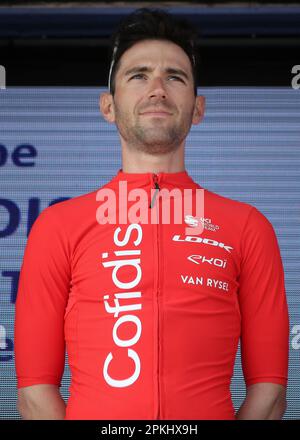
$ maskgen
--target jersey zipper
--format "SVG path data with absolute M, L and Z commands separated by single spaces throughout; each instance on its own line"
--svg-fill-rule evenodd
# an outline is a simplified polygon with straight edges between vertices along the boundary
M 155 187 L 155 191 L 149 207 L 152 208 L 154 205 L 157 194 L 160 189 L 157 181 L 157 175 L 155 174 L 153 174 L 153 180 Z
M 156 232 L 155 236 L 156 240 L 156 263 L 157 261 L 156 270 L 156 285 L 155 290 L 156 294 L 157 316 L 157 376 L 157 412 L 155 415 L 155 419 L 160 419 L 160 387 L 159 368 L 160 358 L 159 354 L 160 350 L 160 336 L 159 331 L 160 333 L 159 320 L 159 274 L 160 276 L 159 270 L 160 264 L 159 241 L 159 221 L 155 224 Z M 152 174 L 153 183 L 155 188 L 155 191 L 149 207 L 151 208 L 155 207 L 158 217 L 159 215 L 159 198 L 157 203 L 155 205 L 155 199 L 156 201 L 157 194 L 160 189 L 158 182 L 158 177 L 156 174 Z

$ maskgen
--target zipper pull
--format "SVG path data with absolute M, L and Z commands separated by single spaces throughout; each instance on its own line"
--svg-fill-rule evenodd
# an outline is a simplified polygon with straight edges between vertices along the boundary
M 160 189 L 160 188 L 157 181 L 157 175 L 155 174 L 153 174 L 153 178 L 155 187 L 155 191 L 151 202 L 149 206 L 149 208 L 152 208 L 154 205 L 155 199 L 157 194 Z

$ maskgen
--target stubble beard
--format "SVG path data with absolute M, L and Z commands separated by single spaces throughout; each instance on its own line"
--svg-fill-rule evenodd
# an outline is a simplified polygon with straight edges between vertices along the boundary
M 128 148 L 153 155 L 160 155 L 172 152 L 178 149 L 183 141 L 186 137 L 191 127 L 192 115 L 183 119 L 180 123 L 165 124 L 164 118 L 157 118 L 157 121 L 148 121 L 142 125 L 140 117 L 133 125 L 125 113 L 122 112 L 115 107 L 116 123 L 119 133 L 123 137 L 127 144 Z

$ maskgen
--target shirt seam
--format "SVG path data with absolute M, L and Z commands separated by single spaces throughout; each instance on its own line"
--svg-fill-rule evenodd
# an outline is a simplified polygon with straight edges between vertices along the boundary
M 251 207 L 249 211 L 245 222 L 241 232 L 241 236 L 239 249 L 240 263 L 241 261 L 240 267 L 240 271 L 241 273 L 241 269 L 243 261 L 243 255 L 242 250 L 244 246 L 244 238 L 246 226 L 248 225 L 250 216 L 253 211 L 256 208 L 252 206 Z
M 69 272 L 69 278 L 68 295 L 64 312 L 64 322 L 63 326 L 64 332 L 64 368 L 61 376 L 59 380 L 59 387 L 61 387 L 63 378 L 66 368 L 66 363 L 69 369 L 70 368 L 69 363 L 69 355 L 66 342 L 65 327 L 65 321 L 66 317 L 65 315 L 68 305 L 70 297 L 70 285 L 72 278 L 72 269 L 73 265 L 72 262 L 71 247 L 70 240 L 63 223 L 59 215 L 52 210 L 52 217 L 56 223 L 59 227 L 65 237 L 66 237 L 67 243 L 66 250 L 67 248 L 67 256 Z M 74 303 L 68 313 L 69 313 L 72 308 L 77 304 L 76 289 L 75 290 Z M 68 353 L 67 362 L 66 361 L 66 353 Z M 78 320 L 77 318 L 76 327 L 78 326 Z M 54 205 L 50 205 L 49 208 Z M 78 344 L 78 338 L 77 341 Z M 77 332 L 77 327 L 76 330 Z

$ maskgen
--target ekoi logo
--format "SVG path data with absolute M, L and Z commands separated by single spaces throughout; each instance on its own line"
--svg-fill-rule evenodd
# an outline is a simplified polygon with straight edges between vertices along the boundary
M 226 258 L 225 260 L 224 260 L 216 258 L 206 258 L 205 256 L 199 255 L 192 255 L 186 258 L 196 264 L 205 263 L 219 267 L 226 268 L 227 262 Z
M 128 300 L 137 298 L 141 298 L 141 291 L 127 291 L 130 289 L 135 289 L 138 285 L 142 278 L 141 259 L 140 261 L 141 250 L 137 249 L 131 249 L 129 250 L 120 250 L 114 252 L 115 256 L 120 258 L 101 263 L 105 268 L 109 267 L 113 267 L 112 274 L 112 280 L 117 288 L 127 290 L 124 292 L 118 293 L 114 293 L 113 305 L 108 304 L 110 295 L 104 295 L 104 304 L 106 312 L 112 313 L 117 320 L 114 324 L 112 332 L 112 338 L 115 344 L 119 347 L 130 347 L 137 343 L 141 335 L 142 329 L 141 321 L 138 316 L 128 313 L 135 310 L 141 310 L 143 304 L 137 303 L 128 304 Z M 103 368 L 103 373 L 105 381 L 112 387 L 126 387 L 131 385 L 138 379 L 141 368 L 140 359 L 138 353 L 131 348 L 127 348 L 128 357 L 133 360 L 135 369 L 133 374 L 122 380 L 113 378 L 109 373 L 109 366 L 111 362 L 118 362 L 111 352 L 106 357 Z M 131 237 L 133 231 L 137 231 L 137 238 L 132 242 L 136 248 L 140 244 L 142 239 L 142 227 L 138 224 L 130 224 L 127 229 L 123 240 L 119 240 L 118 236 L 121 231 L 119 226 L 114 233 L 114 245 L 121 247 L 127 245 Z M 117 333 L 119 327 L 128 325 L 128 323 L 134 323 L 136 327 L 136 334 L 130 339 L 120 339 Z M 119 279 L 118 274 L 119 268 L 130 268 L 130 274 L 132 271 L 132 267 L 136 269 L 135 277 L 130 281 L 124 282 Z M 103 259 L 108 258 L 108 252 L 102 254 Z M 120 300 L 127 300 L 124 305 L 120 304 Z M 120 318 L 119 313 L 124 313 Z

